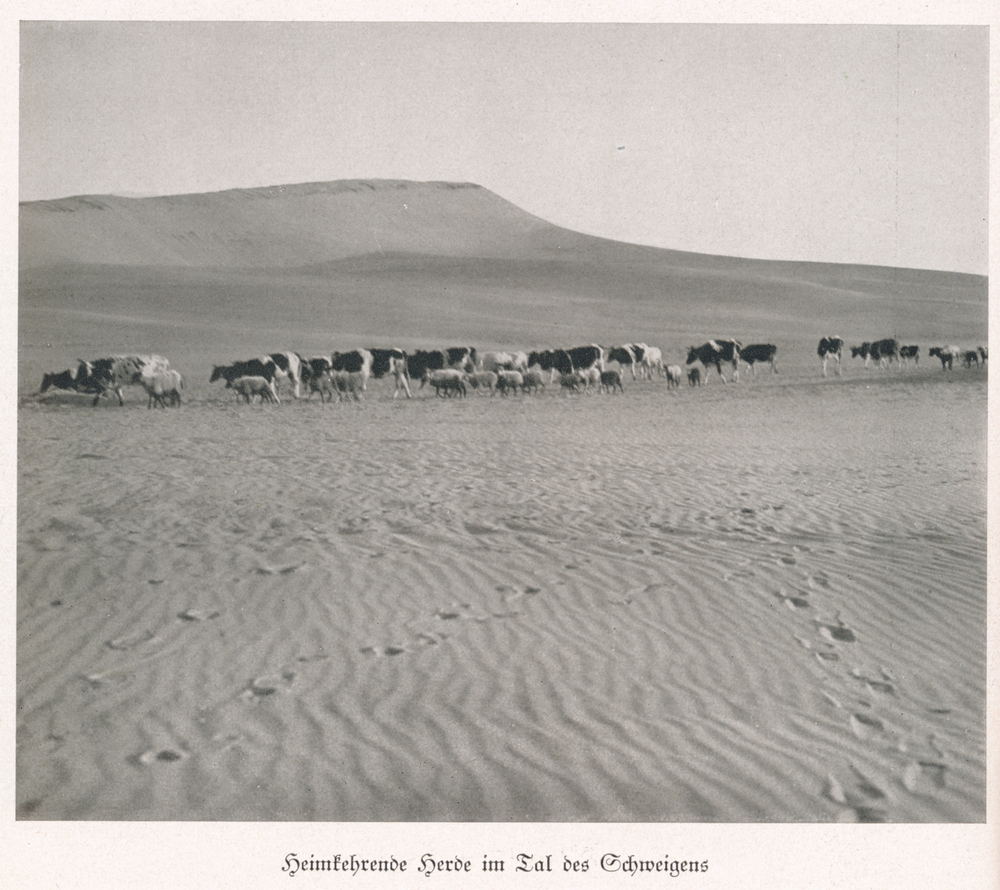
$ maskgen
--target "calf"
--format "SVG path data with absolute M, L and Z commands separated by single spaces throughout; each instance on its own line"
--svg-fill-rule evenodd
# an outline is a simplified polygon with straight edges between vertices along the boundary
M 974 364 L 979 368 L 980 356 L 978 350 L 968 350 L 963 352 L 962 359 L 964 365 L 968 370 Z
M 690 386 L 698 386 L 703 384 L 701 369 L 697 367 L 693 367 L 688 370 L 687 378 Z
M 661 350 L 657 347 L 650 347 L 646 346 L 641 363 L 641 367 L 645 376 L 649 379 L 653 378 L 655 372 L 656 376 L 661 377 L 665 374 L 663 363 Z

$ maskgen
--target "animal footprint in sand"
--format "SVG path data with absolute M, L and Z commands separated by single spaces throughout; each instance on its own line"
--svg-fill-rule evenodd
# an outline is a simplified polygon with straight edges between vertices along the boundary
M 293 671 L 287 670 L 278 675 L 264 676 L 251 680 L 243 693 L 244 697 L 252 699 L 258 699 L 273 695 L 283 690 L 291 687 L 296 675 Z
M 922 761 L 910 761 L 903 770 L 902 781 L 905 788 L 912 793 L 919 794 L 932 794 L 945 787 L 947 766 L 938 762 L 920 760 Z

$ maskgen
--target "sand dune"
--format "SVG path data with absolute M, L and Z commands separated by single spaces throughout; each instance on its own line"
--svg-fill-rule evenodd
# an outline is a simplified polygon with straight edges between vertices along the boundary
M 985 343 L 986 280 L 942 273 L 751 261 L 624 246 L 556 229 L 475 186 L 338 183 L 163 199 L 82 198 L 23 206 L 19 330 L 16 810 L 20 819 L 965 822 L 986 820 L 986 368 L 870 371 L 846 359 L 843 377 L 820 378 L 815 342 L 828 332 L 859 340 L 895 333 L 908 342 Z M 358 405 L 283 398 L 281 406 L 241 406 L 208 378 L 212 364 L 283 348 L 310 354 L 365 345 L 514 347 L 645 340 L 682 364 L 687 344 L 721 334 L 778 343 L 781 373 L 671 392 L 662 380 L 632 382 L 617 396 L 542 394 L 534 397 L 394 400 L 382 381 Z M 129 389 L 124 408 L 65 394 L 35 398 L 42 372 L 113 352 L 160 352 L 187 377 L 182 408 L 147 412 L 144 394 Z M 384 255 L 364 240 L 375 227 Z

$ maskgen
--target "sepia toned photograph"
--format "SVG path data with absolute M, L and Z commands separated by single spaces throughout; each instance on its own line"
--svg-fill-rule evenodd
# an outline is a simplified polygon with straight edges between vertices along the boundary
M 987 512 L 989 27 L 922 25 L 22 20 L 19 25 L 17 274 L 15 820 L 26 821 L 381 823 L 985 823 L 987 819 Z

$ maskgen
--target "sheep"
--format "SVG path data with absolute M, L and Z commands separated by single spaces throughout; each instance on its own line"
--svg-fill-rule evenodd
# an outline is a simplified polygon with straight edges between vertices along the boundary
M 140 383 L 148 393 L 148 409 L 157 404 L 166 409 L 168 400 L 171 406 L 179 406 L 181 402 L 180 390 L 183 386 L 183 380 L 179 372 L 175 370 L 167 370 L 156 373 L 145 374 L 140 377 Z
M 465 381 L 468 386 L 474 389 L 478 389 L 489 390 L 491 396 L 493 395 L 498 381 L 497 374 L 489 370 L 483 370 L 466 374 Z
M 668 384 L 668 388 L 672 388 L 679 387 L 683 378 L 683 369 L 678 365 L 671 365 L 666 368 L 666 373 Z
M 623 393 L 622 379 L 620 370 L 615 369 L 611 369 L 600 372 L 600 391 L 610 394 L 616 389 Z
M 503 396 L 509 389 L 516 393 L 520 389 L 523 394 L 524 382 L 523 376 L 519 371 L 505 370 L 497 372 L 498 377 L 497 388 Z
M 529 389 L 536 393 L 540 387 L 543 391 L 545 387 L 544 375 L 541 369 L 533 368 L 522 372 L 523 383 L 522 384 L 522 392 L 527 392 Z
M 688 370 L 688 381 L 690 386 L 698 386 L 702 384 L 702 378 L 701 369 L 698 367 L 693 367 Z
M 252 375 L 234 378 L 229 384 L 235 391 L 238 399 L 242 395 L 249 405 L 253 396 L 260 395 L 261 403 L 268 402 L 280 403 L 273 380 L 269 380 L 261 376 Z
M 464 398 L 467 393 L 464 373 L 458 369 L 446 368 L 432 371 L 425 370 L 423 382 L 428 382 L 435 388 L 436 396 L 441 397 L 450 397 L 454 394 Z

